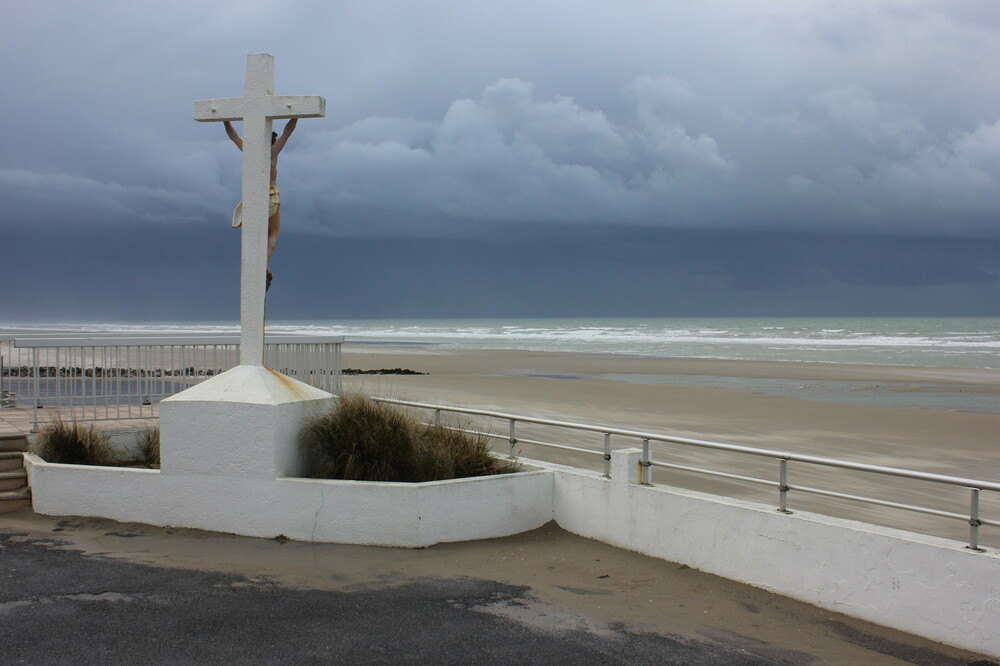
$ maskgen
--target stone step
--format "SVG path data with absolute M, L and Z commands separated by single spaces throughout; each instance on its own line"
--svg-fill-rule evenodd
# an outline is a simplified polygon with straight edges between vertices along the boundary
M 19 488 L 26 487 L 27 481 L 27 472 L 23 469 L 12 471 L 0 471 L 0 492 L 21 489 Z
M 7 451 L 28 451 L 28 442 L 26 438 L 23 434 L 14 434 L 12 435 L 0 435 L 0 452 Z
M 23 454 L 19 451 L 0 451 L 0 472 L 5 472 L 23 469 Z
M 31 505 L 31 492 L 26 486 L 20 489 L 8 491 L 0 491 L 0 514 L 14 511 Z

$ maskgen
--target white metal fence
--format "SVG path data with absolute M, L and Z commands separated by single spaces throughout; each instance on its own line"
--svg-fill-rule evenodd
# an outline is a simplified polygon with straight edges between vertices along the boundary
M 43 337 L 0 339 L 0 389 L 10 400 L 34 405 L 33 429 L 37 431 L 38 423 L 56 417 L 77 421 L 109 421 L 156 418 L 160 400 L 236 366 L 239 362 L 239 336 L 170 336 L 124 337 L 110 335 L 89 338 Z M 341 391 L 341 337 L 277 335 L 265 338 L 265 365 L 276 371 L 335 394 Z
M 640 478 L 643 485 L 653 485 L 651 469 L 655 467 L 742 483 L 769 487 L 777 491 L 777 511 L 790 514 L 788 493 L 806 494 L 967 522 L 969 526 L 968 548 L 980 552 L 979 528 L 983 526 L 1000 527 L 1000 520 L 983 518 L 980 514 L 980 492 L 993 493 L 992 499 L 1000 501 L 1000 483 L 808 455 L 603 426 L 516 415 L 505 413 L 384 398 L 373 398 L 378 401 L 433 414 L 432 422 L 454 430 L 483 435 L 506 442 L 510 456 L 515 456 L 520 444 L 552 448 L 602 458 L 604 477 L 611 478 L 612 437 L 640 445 L 643 452 L 640 464 Z M 807 479 L 809 468 L 835 469 L 840 472 L 835 479 L 840 487 L 851 483 L 842 472 L 849 471 L 912 482 L 967 491 L 964 511 L 923 506 L 893 498 L 906 494 L 906 489 L 882 483 L 875 484 L 888 494 L 889 498 L 879 498 L 815 487 L 807 484 L 792 484 L 789 480 L 789 463 L 800 464 L 797 474 Z M 690 460 L 692 448 L 728 454 L 738 454 L 743 458 L 770 460 L 771 478 L 750 476 L 753 466 L 743 463 L 739 466 L 749 472 L 741 474 L 663 460 L 653 460 L 650 442 L 666 444 L 684 460 Z M 498 433 L 470 423 L 450 424 L 441 421 L 442 412 L 503 422 L 506 433 Z M 557 443 L 536 433 L 554 429 L 574 433 L 567 439 L 575 444 Z M 598 437 L 598 445 L 590 448 L 580 445 L 587 434 Z M 531 436 L 522 436 L 522 426 L 537 426 Z M 937 498 L 947 502 L 956 498 Z

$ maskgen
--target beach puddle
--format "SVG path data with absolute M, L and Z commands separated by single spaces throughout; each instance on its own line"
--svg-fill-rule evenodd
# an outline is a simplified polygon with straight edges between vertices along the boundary
M 992 386 L 975 387 L 969 386 L 955 386 L 931 382 L 860 382 L 837 380 L 799 380 L 702 375 L 623 373 L 599 374 L 596 378 L 639 384 L 652 384 L 672 386 L 695 386 L 734 390 L 795 399 L 873 406 L 930 409 L 995 414 L 1000 414 L 1000 397 Z

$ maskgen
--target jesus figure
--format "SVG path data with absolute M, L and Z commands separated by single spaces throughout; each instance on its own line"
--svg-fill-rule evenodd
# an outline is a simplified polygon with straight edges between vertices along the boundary
M 269 266 L 270 260 L 276 246 L 280 228 L 280 194 L 276 184 L 278 156 L 297 125 L 297 118 L 291 118 L 285 126 L 283 133 L 279 137 L 276 132 L 272 132 L 271 140 L 272 144 L 271 148 L 268 235 L 266 281 L 266 291 L 270 286 L 273 276 Z M 243 151 L 243 142 L 230 121 L 224 121 L 227 134 L 240 150 Z M 242 202 L 234 213 L 233 226 L 238 227 L 242 225 Z

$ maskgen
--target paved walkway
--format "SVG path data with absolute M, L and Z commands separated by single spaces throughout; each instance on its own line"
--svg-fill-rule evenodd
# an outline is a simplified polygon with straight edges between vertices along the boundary
M 337 663 L 836 664 L 988 664 L 982 657 L 858 621 L 684 567 L 579 538 L 551 525 L 516 537 L 408 550 L 268 540 L 92 519 L 43 517 L 25 509 L 0 517 L 0 640 L 5 663 Z
M 0 436 L 8 435 L 27 434 L 32 428 L 33 409 L 23 404 L 18 404 L 18 406 L 13 408 L 4 407 L 0 409 Z
M 26 401 L 18 398 L 18 405 L 13 408 L 0 408 L 0 436 L 31 433 L 35 411 L 30 401 Z M 93 422 L 101 429 L 111 431 L 130 430 L 141 430 L 148 424 L 156 425 L 158 419 L 129 419 L 125 420 L 102 420 Z M 42 408 L 38 415 L 39 423 L 43 424 L 48 420 L 56 416 L 56 409 Z M 159 405 L 154 405 L 151 410 L 156 413 Z M 90 423 L 90 421 L 83 421 L 83 423 Z M 72 417 L 63 417 L 68 419 Z

